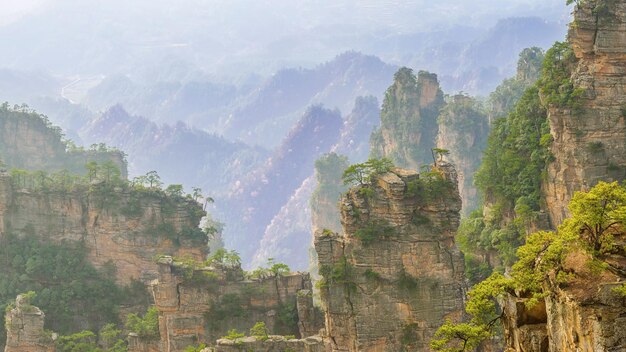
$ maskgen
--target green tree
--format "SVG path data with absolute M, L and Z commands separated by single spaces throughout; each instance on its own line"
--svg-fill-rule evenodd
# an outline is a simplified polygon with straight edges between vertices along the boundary
M 126 328 L 130 331 L 135 333 L 141 337 L 153 339 L 158 339 L 160 335 L 159 333 L 158 312 L 156 307 L 152 306 L 146 312 L 143 317 L 137 315 L 132 313 L 127 316 L 126 323 Z
M 162 184 L 160 177 L 157 172 L 153 170 L 154 171 L 150 171 L 145 175 L 146 177 L 146 181 L 148 185 L 149 188 L 161 188 Z
M 394 166 L 390 159 L 383 158 L 381 159 L 370 159 L 364 163 L 354 164 L 348 167 L 344 172 L 342 176 L 343 184 L 350 185 L 359 185 L 363 186 L 371 184 L 374 176 L 380 174 L 387 172 Z

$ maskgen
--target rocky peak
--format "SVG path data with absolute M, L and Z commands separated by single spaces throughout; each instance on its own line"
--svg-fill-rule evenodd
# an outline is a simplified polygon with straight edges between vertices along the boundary
M 431 161 L 430 150 L 435 147 L 438 130 L 437 118 L 439 111 L 443 105 L 443 94 L 439 86 L 436 75 L 421 70 L 416 77 L 411 69 L 403 67 L 394 75 L 394 83 L 387 89 L 381 112 L 381 127 L 373 133 L 371 139 L 371 156 L 377 158 L 388 157 L 401 167 L 417 169 L 422 165 L 426 165 Z
M 352 188 L 341 200 L 342 234 L 317 231 L 315 241 L 322 278 L 320 285 L 322 305 L 326 315 L 326 330 L 330 351 L 380 351 L 427 350 L 429 342 L 439 324 L 446 319 L 457 320 L 461 318 L 464 292 L 463 259 L 454 244 L 454 235 L 458 226 L 461 203 L 456 184 L 456 172 L 451 164 L 441 163 L 430 172 L 420 175 L 414 171 L 398 169 L 376 176 L 372 185 Z

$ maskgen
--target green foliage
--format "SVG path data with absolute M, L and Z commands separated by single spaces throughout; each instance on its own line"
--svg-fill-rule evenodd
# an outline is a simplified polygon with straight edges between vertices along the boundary
M 201 344 L 195 347 L 193 346 L 187 346 L 184 351 L 185 352 L 200 352 L 206 348 L 207 348 L 207 345 L 205 344 Z
M 350 264 L 345 256 L 342 256 L 339 260 L 332 265 L 325 264 L 320 267 L 319 272 L 322 278 L 317 282 L 318 288 L 325 288 L 331 285 L 343 285 L 349 291 L 356 289 L 356 284 L 354 280 L 355 271 L 354 267 Z
M 598 141 L 599 142 L 589 142 L 587 146 L 587 148 L 590 152 L 595 154 L 598 153 L 602 152 L 604 150 L 604 146 L 603 143 Z
M 396 284 L 400 289 L 405 290 L 409 292 L 414 292 L 418 288 L 419 284 L 418 280 L 414 277 L 407 273 L 403 266 L 398 273 Z
M 575 110 L 580 108 L 580 98 L 584 91 L 580 88 L 576 88 L 571 79 L 571 73 L 573 66 L 576 61 L 573 51 L 569 44 L 565 42 L 557 42 L 552 48 L 547 51 L 543 65 L 542 76 L 538 82 L 540 92 L 547 104 L 562 108 L 569 108 Z
M 83 244 L 70 242 L 56 244 L 44 241 L 33 235 L 18 237 L 6 232 L 0 239 L 0 259 L 3 269 L 0 273 L 0 302 L 8 302 L 22 292 L 33 291 L 37 292 L 37 296 L 32 299 L 32 304 L 42 309 L 46 314 L 46 328 L 62 334 L 67 334 L 87 327 L 95 331 L 107 322 L 116 322 L 118 305 L 126 301 L 122 289 L 115 284 L 114 271 L 96 270 L 86 258 L 87 252 Z M 2 321 L 0 328 L 0 345 L 4 345 L 5 331 Z M 6 304 L 0 304 L 0 311 L 4 311 Z
M 234 340 L 245 337 L 245 334 L 243 333 L 238 332 L 236 329 L 232 329 L 228 331 L 227 335 L 222 337 L 223 339 Z
M 419 178 L 408 182 L 407 187 L 407 195 L 410 197 L 419 197 L 425 203 L 446 199 L 454 190 L 455 185 L 450 181 L 444 178 L 443 174 L 434 167 L 431 171 L 424 171 L 420 173 Z
M 624 284 L 618 285 L 618 286 L 613 288 L 612 291 L 620 296 L 620 297 L 625 298 L 626 298 L 626 283 Z
M 462 347 L 468 344 L 474 345 L 474 339 L 489 337 L 503 313 L 497 311 L 496 299 L 506 293 L 514 294 L 519 293 L 525 297 L 527 306 L 535 305 L 557 287 L 570 281 L 574 273 L 564 270 L 565 258 L 575 251 L 585 251 L 593 257 L 586 264 L 586 268 L 596 275 L 607 269 L 609 264 L 601 260 L 602 255 L 617 250 L 612 242 L 614 234 L 621 234 L 626 224 L 626 190 L 616 182 L 610 183 L 600 182 L 588 192 L 576 192 L 569 205 L 571 216 L 558 227 L 558 232 L 539 231 L 528 236 L 524 244 L 518 248 L 516 255 L 519 259 L 513 265 L 508 279 L 496 271 L 488 278 L 473 287 L 469 294 L 469 298 L 466 304 L 466 311 L 472 318 L 469 325 L 447 323 L 437 332 L 438 340 L 433 340 L 432 349 L 440 351 L 466 351 Z M 458 333 L 458 329 L 473 331 L 471 340 L 464 335 Z M 618 292 L 625 290 L 618 288 Z
M 160 337 L 159 330 L 158 315 L 158 311 L 156 307 L 152 306 L 147 311 L 142 317 L 132 313 L 127 316 L 126 323 L 126 328 L 130 331 L 135 333 L 139 336 L 143 338 L 153 339 L 157 339 Z
M 241 259 L 238 253 L 234 250 L 227 250 L 223 248 L 219 248 L 207 261 L 207 265 L 219 265 L 228 268 L 240 268 L 241 264 Z
M 257 279 L 271 277 L 279 277 L 287 274 L 291 271 L 288 265 L 281 263 L 276 263 L 273 258 L 268 258 L 267 263 L 267 267 L 262 266 L 254 270 L 248 274 L 248 278 Z
M 431 158 L 430 150 L 436 144 L 435 140 L 438 130 L 437 117 L 439 113 L 439 109 L 443 103 L 443 97 L 440 91 L 435 102 L 421 108 L 421 99 L 423 86 L 421 82 L 411 69 L 404 67 L 398 70 L 394 76 L 394 82 L 386 91 L 381 111 L 381 125 L 379 129 L 373 132 L 370 141 L 372 158 L 388 157 L 397 165 L 404 168 L 417 168 L 428 163 Z M 429 73 L 422 71 L 417 75 L 430 81 L 434 78 Z M 393 141 L 394 148 L 389 148 L 390 141 Z M 418 139 L 419 143 L 414 142 Z
M 257 322 L 250 330 L 250 336 L 252 336 L 259 340 L 264 341 L 268 339 L 269 338 L 268 334 L 269 332 L 264 322 Z
M 364 163 L 354 164 L 350 166 L 343 172 L 342 179 L 345 185 L 357 185 L 366 186 L 372 184 L 374 176 L 388 172 L 394 165 L 391 160 L 384 158 L 380 159 L 370 159 Z
M 275 326 L 275 333 L 285 335 L 295 334 L 298 333 L 298 316 L 296 302 L 290 303 L 285 302 L 279 305 L 277 309 L 277 318 Z
M 569 204 L 569 209 L 572 216 L 565 220 L 559 228 L 560 232 L 569 234 L 570 236 L 580 235 L 585 242 L 592 250 L 594 255 L 611 252 L 614 248 L 613 235 L 619 232 L 626 224 L 626 190 L 616 182 L 608 183 L 604 182 L 600 182 L 588 192 L 576 192 Z
M 364 246 L 368 246 L 374 242 L 382 240 L 387 239 L 396 234 L 395 230 L 386 220 L 382 219 L 375 219 L 373 220 L 369 220 L 362 225 L 359 229 L 355 231 L 354 236 L 359 239 L 360 239 Z
M 207 321 L 215 328 L 219 328 L 227 319 L 244 317 L 249 313 L 245 308 L 246 303 L 244 300 L 239 294 L 233 293 L 228 293 L 221 296 L 219 301 L 211 302 L 210 310 L 207 314 Z
M 435 334 L 435 338 L 431 341 L 430 347 L 435 351 L 448 352 L 457 352 L 474 351 L 483 340 L 487 339 L 491 335 L 483 327 L 468 323 L 454 324 L 447 320 L 437 331 Z
M 56 342 L 57 351 L 62 352 L 127 352 L 127 347 L 125 342 L 123 339 L 122 331 L 116 328 L 115 324 L 106 324 L 100 331 L 98 335 L 97 335 L 91 331 L 86 330 L 70 335 L 59 337 Z

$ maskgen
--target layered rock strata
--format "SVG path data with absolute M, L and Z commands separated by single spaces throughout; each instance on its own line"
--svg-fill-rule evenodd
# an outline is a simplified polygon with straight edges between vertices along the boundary
M 7 339 L 4 352 L 55 352 L 55 344 L 51 336 L 44 331 L 44 323 L 45 315 L 40 309 L 31 305 L 22 294 L 16 298 L 15 308 L 7 311 L 5 319 L 6 319 Z
M 321 299 L 326 318 L 326 332 L 329 351 L 376 351 L 429 350 L 429 342 L 436 330 L 445 319 L 457 321 L 462 317 L 465 287 L 463 275 L 463 257 L 454 245 L 454 235 L 459 224 L 460 198 L 458 193 L 456 173 L 451 165 L 443 163 L 433 170 L 441 174 L 439 191 L 421 187 L 430 183 L 413 171 L 397 169 L 375 177 L 372 186 L 359 186 L 352 189 L 341 199 L 341 213 L 344 234 L 316 233 L 315 246 L 319 257 L 320 271 L 324 278 L 321 285 Z M 382 231 L 377 238 L 366 237 L 366 233 Z
M 305 273 L 293 273 L 282 276 L 274 276 L 256 280 L 245 280 L 239 268 L 206 268 L 189 271 L 173 261 L 171 257 L 165 257 L 159 260 L 159 278 L 153 284 L 153 294 L 158 311 L 161 341 L 160 351 L 167 352 L 183 351 L 186 347 L 203 343 L 214 346 L 216 340 L 226 335 L 232 328 L 246 333 L 256 322 L 264 322 L 270 332 L 308 337 L 308 334 L 317 333 L 321 327 L 317 324 L 309 309 L 312 305 L 310 276 Z
M 207 251 L 205 239 L 190 240 L 176 235 L 190 230 L 197 229 L 200 217 L 204 213 L 199 204 L 187 199 L 175 200 L 147 193 L 141 194 L 133 194 L 119 189 L 107 194 L 110 205 L 103 205 L 102 198 L 92 192 L 78 190 L 69 192 L 51 191 L 46 192 L 24 189 L 15 185 L 8 174 L 0 172 L 0 237 L 4 234 L 25 235 L 38 235 L 55 242 L 70 241 L 83 241 L 88 251 L 88 258 L 98 268 L 111 261 L 115 266 L 118 282 L 127 283 L 134 279 L 149 282 L 157 277 L 157 266 L 154 260 L 155 256 L 165 254 L 180 256 L 189 256 L 200 261 L 205 259 Z
M 626 178 L 626 88 L 626 2 L 617 0 L 592 0 L 590 1 L 579 1 L 574 13 L 574 20 L 570 27 L 568 38 L 576 59 L 571 79 L 576 88 L 581 88 L 585 91 L 576 102 L 581 108 L 558 108 L 553 106 L 548 109 L 551 133 L 554 140 L 551 149 L 556 161 L 549 164 L 547 179 L 544 185 L 546 200 L 553 225 L 559 225 L 567 215 L 567 205 L 575 191 L 588 189 L 601 180 L 609 181 L 616 180 L 621 181 Z

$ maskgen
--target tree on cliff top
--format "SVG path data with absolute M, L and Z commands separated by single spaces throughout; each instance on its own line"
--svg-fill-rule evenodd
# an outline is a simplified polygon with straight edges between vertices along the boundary
M 381 174 L 389 171 L 394 166 L 392 161 L 386 158 L 378 159 L 372 158 L 363 163 L 354 164 L 348 167 L 343 173 L 342 177 L 344 184 L 349 185 L 362 185 L 360 186 L 370 185 L 375 175 Z

